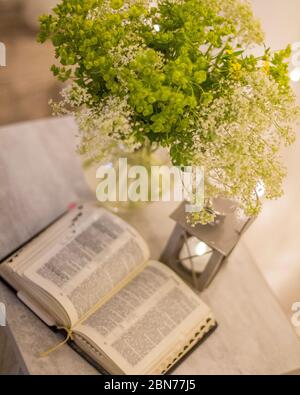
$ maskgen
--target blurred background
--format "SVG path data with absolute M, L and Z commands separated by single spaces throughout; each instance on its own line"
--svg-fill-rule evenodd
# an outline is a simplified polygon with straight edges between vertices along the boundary
M 7 68 L 0 68 L 0 125 L 25 120 L 43 117 L 50 115 L 50 110 L 48 104 L 49 98 L 56 98 L 61 87 L 59 83 L 55 81 L 49 69 L 54 60 L 53 50 L 49 42 L 42 45 L 36 42 L 36 38 L 38 30 L 38 16 L 47 13 L 57 4 L 58 0 L 0 0 L 0 41 L 6 44 L 7 52 Z M 261 19 L 266 35 L 267 44 L 276 49 L 282 48 L 288 43 L 300 42 L 300 26 L 299 22 L 300 0 L 251 0 L 256 15 Z M 300 82 L 294 85 L 300 96 Z
M 0 0 L 0 42 L 5 43 L 7 51 L 7 67 L 0 67 L 0 125 L 50 116 L 50 110 L 48 104 L 50 98 L 57 98 L 61 85 L 55 81 L 49 69 L 54 60 L 53 51 L 49 43 L 41 45 L 36 42 L 36 36 L 38 29 L 37 19 L 40 14 L 48 12 L 57 2 L 57 0 Z M 291 305 L 300 299 L 300 190 L 299 175 L 300 139 L 294 145 L 283 153 L 284 161 L 288 169 L 288 176 L 285 183 L 285 197 L 275 202 L 266 202 L 263 212 L 245 235 L 245 241 L 251 254 L 282 305 L 287 315 L 291 316 Z M 274 50 L 284 47 L 289 43 L 295 43 L 300 42 L 300 0 L 251 0 L 255 14 L 261 19 L 263 28 L 266 33 L 266 41 Z M 300 100 L 300 81 L 292 84 Z
M 59 85 L 52 76 L 49 68 L 53 62 L 54 55 L 50 43 L 43 45 L 36 42 L 36 37 L 38 30 L 38 26 L 37 19 L 40 14 L 48 12 L 55 4 L 57 0 L 0 0 L 0 41 L 6 45 L 7 67 L 0 67 L 0 125 L 15 122 L 43 117 L 50 115 L 50 111 L 48 102 L 51 97 L 56 98 L 59 90 Z

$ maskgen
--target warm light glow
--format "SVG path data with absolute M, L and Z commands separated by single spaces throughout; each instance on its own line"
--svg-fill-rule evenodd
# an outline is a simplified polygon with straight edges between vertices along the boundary
M 195 251 L 196 255 L 200 256 L 204 255 L 207 251 L 207 245 L 203 242 L 199 242 L 195 247 Z
M 265 194 L 265 187 L 263 182 L 261 181 L 259 182 L 258 183 L 256 189 L 257 196 L 260 198 L 264 196 Z
M 293 52 L 295 52 L 299 50 L 300 48 L 300 42 L 294 42 L 293 44 L 292 42 L 291 48 Z
M 205 243 L 197 238 L 193 236 L 188 238 L 187 240 L 183 245 L 179 254 L 179 258 L 184 268 L 190 271 L 194 270 L 195 272 L 199 274 L 204 272 L 211 258 L 213 253 L 210 247 Z
M 160 31 L 160 26 L 156 24 L 153 26 L 155 31 L 158 32 Z
M 300 80 L 300 67 L 298 67 L 294 69 L 290 74 L 290 79 L 294 82 L 299 82 Z

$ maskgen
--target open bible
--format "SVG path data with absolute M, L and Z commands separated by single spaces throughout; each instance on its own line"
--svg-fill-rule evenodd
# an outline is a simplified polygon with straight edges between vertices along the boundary
M 162 263 L 149 260 L 149 252 L 146 242 L 130 225 L 105 209 L 89 204 L 83 204 L 71 210 L 6 260 L 0 266 L 0 274 L 17 292 L 19 298 L 47 324 L 66 331 L 66 335 L 76 349 L 102 369 L 111 374 L 160 374 L 165 373 L 216 325 L 211 311 L 189 287 L 170 269 Z

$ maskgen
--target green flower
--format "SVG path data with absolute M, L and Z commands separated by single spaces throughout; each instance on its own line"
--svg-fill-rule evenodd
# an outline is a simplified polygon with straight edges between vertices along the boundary
M 117 10 L 121 8 L 124 4 L 124 1 L 122 0 L 111 0 L 110 2 L 110 6 L 113 10 Z
M 240 0 L 160 0 L 155 7 L 145 0 L 61 0 L 51 15 L 40 17 L 39 42 L 51 39 L 60 65 L 54 65 L 51 69 L 55 77 L 62 81 L 71 80 L 71 87 L 62 92 L 63 100 L 54 106 L 55 111 L 74 115 L 80 127 L 80 152 L 95 160 L 102 160 L 112 153 L 121 139 L 129 150 L 134 150 L 146 141 L 169 149 L 172 162 L 177 165 L 199 165 L 205 167 L 205 185 L 207 198 L 220 195 L 237 200 L 244 211 L 250 215 L 256 215 L 261 208 L 256 192 L 256 186 L 263 181 L 267 198 L 272 199 L 282 195 L 282 184 L 285 173 L 279 154 L 281 146 L 292 144 L 295 138 L 293 126 L 300 113 L 290 86 L 287 60 L 291 53 L 290 47 L 275 53 L 263 46 L 263 32 L 248 3 Z M 211 212 L 203 211 L 192 216 L 191 221 L 205 223 L 211 219 Z M 253 44 L 262 46 L 263 56 L 248 55 L 246 49 Z

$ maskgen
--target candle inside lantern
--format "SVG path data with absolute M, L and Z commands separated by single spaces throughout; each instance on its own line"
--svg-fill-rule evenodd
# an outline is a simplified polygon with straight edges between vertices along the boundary
M 205 243 L 201 241 L 195 237 L 189 237 L 185 242 L 180 252 L 179 257 L 181 263 L 186 269 L 190 271 L 194 270 L 198 274 L 203 273 L 211 257 L 212 253 L 212 249 Z M 193 263 L 192 266 L 191 259 Z

